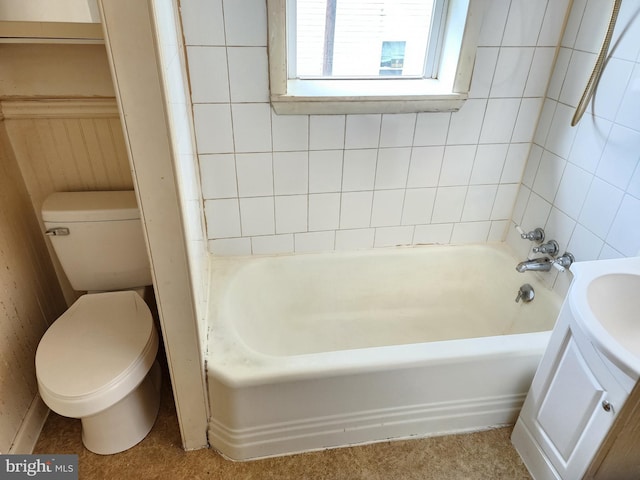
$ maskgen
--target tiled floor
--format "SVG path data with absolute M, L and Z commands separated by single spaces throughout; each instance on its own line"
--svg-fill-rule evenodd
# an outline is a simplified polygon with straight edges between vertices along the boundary
M 518 480 L 531 478 L 510 443 L 510 427 L 477 433 L 404 441 L 389 442 L 239 463 L 226 460 L 212 450 L 182 451 L 175 409 L 168 382 L 165 382 L 159 416 L 152 431 L 141 443 L 129 450 L 116 455 L 102 456 L 91 453 L 82 446 L 79 420 L 64 418 L 51 412 L 33 453 L 77 453 L 79 457 L 79 478 L 84 480 L 97 479 L 147 479 L 276 480 L 334 480 L 407 480 L 411 479 L 432 480 Z

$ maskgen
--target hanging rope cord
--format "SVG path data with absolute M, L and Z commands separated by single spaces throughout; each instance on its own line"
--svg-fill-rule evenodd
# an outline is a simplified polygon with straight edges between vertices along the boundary
M 621 6 L 622 0 L 615 0 L 608 27 L 603 43 L 592 72 L 575 112 L 571 122 L 571 126 L 577 125 L 586 110 L 588 104 L 593 96 L 598 84 L 603 71 L 610 44 L 618 15 Z

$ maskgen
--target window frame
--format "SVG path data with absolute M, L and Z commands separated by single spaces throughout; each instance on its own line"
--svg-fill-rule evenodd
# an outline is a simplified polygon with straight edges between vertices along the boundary
M 449 0 L 449 6 L 444 24 L 444 33 L 438 69 L 438 78 L 360 79 L 290 79 L 288 64 L 287 0 L 267 0 L 270 95 L 271 104 L 277 114 L 336 114 L 359 113 L 404 113 L 436 111 L 454 111 L 459 109 L 468 97 L 479 32 L 484 12 L 484 0 Z

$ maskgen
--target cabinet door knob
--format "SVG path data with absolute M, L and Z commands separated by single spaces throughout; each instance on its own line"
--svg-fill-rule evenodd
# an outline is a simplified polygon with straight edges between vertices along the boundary
M 613 411 L 613 407 L 608 401 L 604 400 L 603 402 L 602 400 L 602 408 L 607 412 Z

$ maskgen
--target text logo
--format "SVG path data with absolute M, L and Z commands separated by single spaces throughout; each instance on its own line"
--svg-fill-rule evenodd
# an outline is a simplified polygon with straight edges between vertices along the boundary
M 53 480 L 78 480 L 78 455 L 0 455 L 0 480 L 42 479 Z

